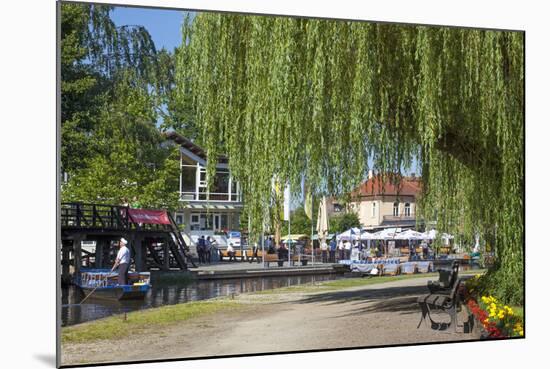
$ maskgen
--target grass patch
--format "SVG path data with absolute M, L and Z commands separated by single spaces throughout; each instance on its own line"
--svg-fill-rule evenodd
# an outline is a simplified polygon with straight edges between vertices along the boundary
M 62 343 L 75 343 L 115 339 L 137 334 L 172 323 L 176 323 L 200 316 L 213 313 L 220 311 L 237 310 L 243 305 L 236 302 L 223 299 L 218 299 L 214 300 L 199 301 L 166 306 L 128 313 L 125 321 L 123 315 L 118 315 L 83 324 L 62 328 Z

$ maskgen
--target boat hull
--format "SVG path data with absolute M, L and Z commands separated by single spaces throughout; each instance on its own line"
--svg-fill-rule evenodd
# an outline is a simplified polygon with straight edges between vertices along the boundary
M 146 295 L 150 288 L 150 285 L 118 285 L 116 286 L 112 286 L 100 287 L 94 290 L 93 288 L 85 287 L 81 287 L 85 295 L 92 293 L 90 297 L 91 298 L 114 300 L 129 300 L 144 299 Z

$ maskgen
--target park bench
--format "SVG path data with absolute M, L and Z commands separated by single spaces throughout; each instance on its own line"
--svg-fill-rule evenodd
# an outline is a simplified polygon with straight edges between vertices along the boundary
M 240 259 L 240 261 L 243 261 L 249 257 L 248 252 L 248 250 L 244 250 L 241 252 L 242 251 L 238 249 L 236 250 L 235 251 L 235 260 Z M 229 256 L 227 252 L 227 250 L 219 250 L 220 261 L 223 261 L 225 257 L 228 261 L 229 260 Z M 250 256 L 252 255 L 252 251 L 250 249 Z
M 288 262 L 288 257 L 283 259 L 279 259 L 278 254 L 269 254 L 264 252 L 263 257 L 263 261 L 267 264 L 268 268 L 271 262 Z M 301 262 L 303 266 L 304 265 L 307 265 L 308 260 L 309 262 L 310 257 L 305 255 L 292 255 L 290 260 L 292 265 L 297 262 Z M 281 266 L 283 265 L 278 265 Z
M 459 268 L 459 263 L 455 259 L 452 263 L 451 270 L 445 269 L 438 269 L 439 276 L 439 280 L 435 281 L 428 281 L 428 288 L 431 293 L 435 293 L 451 289 L 458 276 Z
M 269 268 L 269 264 L 272 262 L 283 262 L 289 259 L 282 259 L 280 260 L 278 255 L 277 253 L 269 254 L 265 252 L 264 252 L 262 256 L 263 260 Z M 282 266 L 281 264 L 278 266 Z
M 459 287 L 462 282 L 462 279 L 457 277 L 447 295 L 443 291 L 440 293 L 432 293 L 419 296 L 417 300 L 420 306 L 422 315 L 417 328 L 418 330 L 423 320 L 427 326 L 427 318 L 429 318 L 432 329 L 435 327 L 436 329 L 441 331 L 445 327 L 453 326 L 456 333 L 457 323 L 457 313 L 459 305 L 461 304 L 459 291 Z M 438 310 L 448 314 L 451 320 L 450 323 L 436 322 L 431 318 L 431 310 Z

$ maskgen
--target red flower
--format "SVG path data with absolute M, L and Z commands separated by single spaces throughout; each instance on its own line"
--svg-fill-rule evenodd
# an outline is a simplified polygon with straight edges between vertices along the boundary
M 485 310 L 481 309 L 474 299 L 470 299 L 467 303 L 469 309 L 476 318 L 480 321 L 490 337 L 495 338 L 505 338 L 505 336 L 498 328 L 494 322 L 490 322 L 486 321 L 488 317 L 488 313 Z

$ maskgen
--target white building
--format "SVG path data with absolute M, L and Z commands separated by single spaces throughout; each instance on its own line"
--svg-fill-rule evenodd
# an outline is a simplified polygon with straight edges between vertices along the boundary
M 239 184 L 233 179 L 229 170 L 227 157 L 218 158 L 213 186 L 210 192 L 207 186 L 206 173 L 206 151 L 186 138 L 174 132 L 170 132 L 165 135 L 180 146 L 180 165 L 181 169 L 180 176 L 180 188 L 179 188 L 181 207 L 175 214 L 176 223 L 184 225 L 184 231 L 191 236 L 203 235 L 212 235 L 226 231 L 239 229 L 239 219 L 242 208 L 241 195 Z

